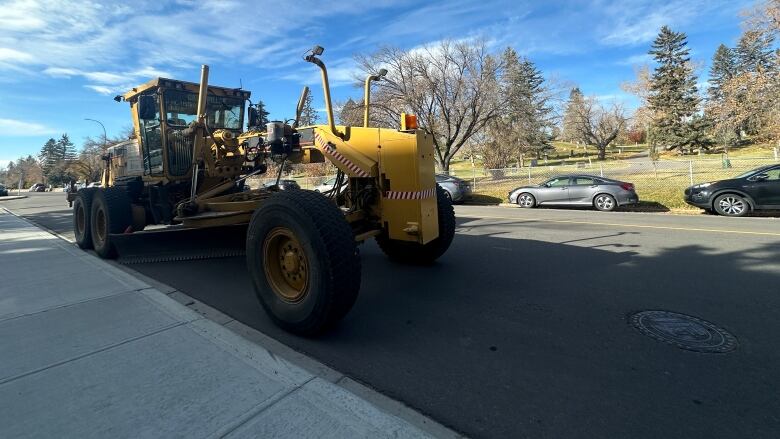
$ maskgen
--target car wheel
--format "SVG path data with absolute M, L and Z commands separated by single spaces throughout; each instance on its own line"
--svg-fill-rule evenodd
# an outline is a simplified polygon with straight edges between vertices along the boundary
M 724 194 L 717 197 L 714 202 L 714 208 L 717 213 L 724 216 L 740 217 L 745 215 L 749 211 L 749 206 L 745 199 L 738 195 L 734 194 Z
M 517 198 L 517 203 L 520 207 L 527 208 L 531 208 L 535 207 L 536 203 L 535 197 L 529 193 L 520 193 Z
M 593 203 L 595 208 L 600 211 L 612 211 L 616 208 L 617 204 L 615 198 L 608 194 L 598 194 L 594 199 Z

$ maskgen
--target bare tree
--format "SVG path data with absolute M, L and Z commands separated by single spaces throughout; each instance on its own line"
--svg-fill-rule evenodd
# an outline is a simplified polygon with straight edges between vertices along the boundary
M 632 117 L 632 126 L 636 129 L 641 129 L 645 135 L 653 119 L 653 115 L 649 105 L 648 99 L 650 95 L 651 79 L 652 74 L 649 66 L 645 64 L 635 68 L 635 72 L 636 80 L 623 82 L 620 86 L 622 90 L 637 97 L 639 104 Z
M 76 160 L 71 165 L 71 169 L 78 178 L 88 182 L 99 180 L 104 166 L 103 160 L 101 158 L 104 153 L 104 143 L 102 139 L 94 139 L 87 137 L 84 142 L 81 150 Z
M 348 126 L 363 126 L 363 105 L 358 104 L 350 98 L 344 102 L 336 105 L 339 110 L 338 117 L 340 124 Z M 377 126 L 379 123 L 375 121 L 375 123 L 370 126 Z
M 575 117 L 577 130 L 582 138 L 589 144 L 594 145 L 598 151 L 598 156 L 599 160 L 604 160 L 606 156 L 606 149 L 612 141 L 616 139 L 626 124 L 625 110 L 621 105 L 614 103 L 608 109 L 601 105 L 596 98 L 590 97 L 585 99 L 582 105 L 578 106 L 579 114 Z
M 385 81 L 380 81 L 373 95 L 372 111 L 381 126 L 397 126 L 401 111 L 417 115 L 419 126 L 432 135 L 437 163 L 446 173 L 453 157 L 470 139 L 498 115 L 503 105 L 503 99 L 498 90 L 498 79 L 502 66 L 500 59 L 488 53 L 486 45 L 483 41 L 454 42 L 444 41 L 435 45 L 407 51 L 395 48 L 384 48 L 373 54 L 356 58 L 364 73 L 374 74 L 381 68 L 386 68 L 389 72 Z

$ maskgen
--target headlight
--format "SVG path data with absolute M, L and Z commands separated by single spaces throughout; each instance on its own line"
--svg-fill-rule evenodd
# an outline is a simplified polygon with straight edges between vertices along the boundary
M 710 186 L 714 183 L 708 182 L 707 183 L 703 183 L 698 185 L 695 185 L 694 188 L 705 188 Z

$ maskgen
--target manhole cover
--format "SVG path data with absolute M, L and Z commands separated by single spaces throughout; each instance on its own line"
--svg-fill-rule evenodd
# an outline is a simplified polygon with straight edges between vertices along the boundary
M 629 317 L 629 322 L 645 334 L 663 342 L 688 350 L 706 353 L 727 353 L 737 348 L 737 341 L 735 337 L 723 329 L 718 327 L 711 323 L 692 316 L 666 311 L 651 310 L 635 313 Z

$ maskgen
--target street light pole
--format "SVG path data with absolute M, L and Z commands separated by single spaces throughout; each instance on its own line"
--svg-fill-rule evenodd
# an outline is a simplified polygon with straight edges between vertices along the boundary
M 99 121 L 94 119 L 89 118 L 85 118 L 84 120 L 91 121 L 98 123 L 102 127 L 104 134 L 104 149 L 103 147 L 104 153 L 107 145 L 107 136 L 105 127 L 102 122 Z

